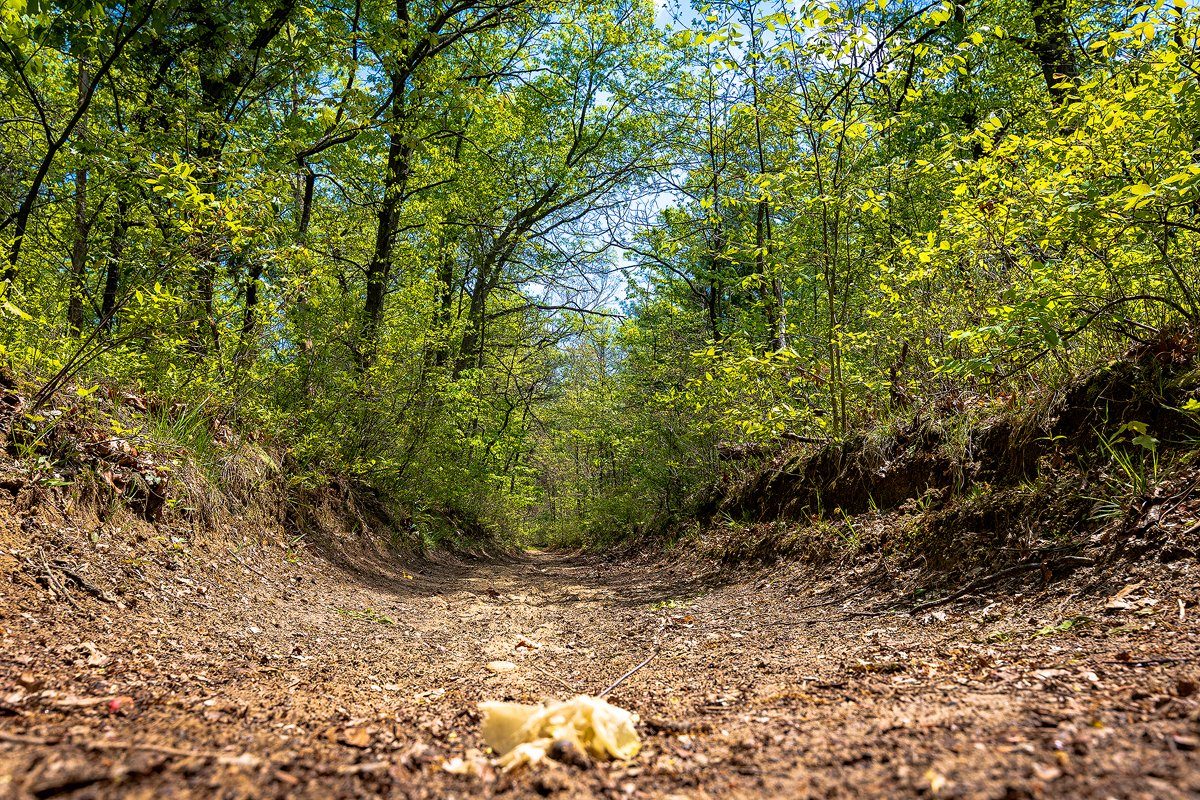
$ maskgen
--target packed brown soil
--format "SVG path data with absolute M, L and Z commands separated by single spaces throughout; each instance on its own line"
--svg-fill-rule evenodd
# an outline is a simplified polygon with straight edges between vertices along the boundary
M 287 549 L 285 543 L 196 544 L 163 525 L 76 527 L 51 514 L 0 519 L 0 798 L 678 797 L 1184 798 L 1200 796 L 1197 567 L 1190 557 L 1170 564 L 1087 566 L 1061 574 L 1028 572 L 926 613 L 858 616 L 864 609 L 895 608 L 930 578 L 880 562 L 820 571 L 796 564 L 739 572 L 683 552 L 616 556 L 538 552 L 400 557 L 350 537 L 328 539 L 320 549 Z M 549 762 L 507 776 L 491 766 L 479 734 L 478 701 L 490 699 L 536 700 L 598 692 L 656 651 L 656 657 L 612 691 L 611 702 L 639 713 L 644 749 L 629 763 Z M 485 665 L 498 659 L 516 664 L 514 671 L 494 673 Z

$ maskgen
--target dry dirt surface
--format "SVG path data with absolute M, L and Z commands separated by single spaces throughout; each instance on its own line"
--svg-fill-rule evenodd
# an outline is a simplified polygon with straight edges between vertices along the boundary
M 640 798 L 767 797 L 1200 798 L 1196 563 L 1079 569 L 1067 577 L 1031 575 L 924 613 L 854 616 L 890 600 L 871 593 L 886 564 L 817 573 L 800 565 L 729 572 L 680 552 L 649 556 L 549 553 L 463 554 L 401 559 L 371 548 L 333 546 L 320 553 L 268 546 L 193 545 L 169 533 L 139 541 L 27 520 L 0 539 L 0 798 L 351 798 L 577 797 Z M 629 762 L 548 762 L 507 775 L 492 765 L 479 735 L 478 701 L 494 699 L 529 701 L 597 693 L 654 653 L 654 659 L 615 688 L 609 700 L 640 715 L 641 753 Z M 495 660 L 516 665 L 510 672 L 488 669 Z M 893 574 L 893 584 L 922 579 Z

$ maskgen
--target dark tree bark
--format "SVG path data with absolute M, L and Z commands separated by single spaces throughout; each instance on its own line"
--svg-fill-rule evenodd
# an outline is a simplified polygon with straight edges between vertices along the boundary
M 438 291 L 438 304 L 435 329 L 439 336 L 448 336 L 453 313 L 454 289 L 454 272 L 455 262 L 453 254 L 453 243 L 443 239 L 441 246 L 441 257 L 438 265 L 437 278 L 439 286 Z M 449 341 L 438 341 L 432 364 L 439 368 L 445 365 L 449 352 Z
M 1068 23 L 1065 0 L 1029 0 L 1031 14 L 1035 29 L 1035 38 L 1027 45 L 1037 58 L 1051 98 L 1057 106 L 1075 94 L 1078 74 L 1074 51 L 1068 32 Z
M 240 337 L 237 354 L 240 359 L 244 359 L 250 351 L 252 340 L 258 325 L 259 284 L 262 274 L 264 262 L 260 259 L 255 259 L 247 276 L 246 293 Z
M 128 200 L 122 196 L 117 199 L 117 214 L 110 243 L 110 249 L 102 298 L 101 319 L 101 328 L 110 332 L 116 325 L 116 315 L 117 297 L 121 274 L 121 263 L 130 223 L 128 216 Z
M 303 188 L 298 226 L 298 236 L 301 245 L 306 245 L 307 237 L 311 222 L 315 186 L 317 175 L 310 169 L 306 169 Z
M 235 113 L 244 90 L 258 78 L 262 52 L 276 39 L 295 12 L 297 0 L 281 0 L 262 24 L 240 36 L 236 27 L 228 23 L 223 14 L 227 7 L 223 4 L 201 5 L 196 11 L 196 18 L 201 112 L 196 134 L 196 157 L 204 179 L 201 183 L 205 190 L 218 196 L 222 193 L 220 173 L 226 124 Z M 215 317 L 214 296 L 217 272 L 216 254 L 206 247 L 196 254 L 197 262 L 194 279 L 193 315 L 198 329 L 193 336 L 192 349 L 200 355 L 220 354 L 220 325 Z M 251 303 L 246 310 L 252 318 L 255 313 Z
M 375 244 L 368 267 L 359 341 L 354 344 L 354 353 L 359 371 L 365 371 L 375 359 L 384 314 L 387 289 L 391 276 L 393 250 L 403 204 L 406 198 L 413 148 L 410 129 L 415 123 L 407 96 L 418 69 L 466 36 L 495 28 L 503 22 L 509 11 L 521 5 L 526 0 L 504 0 L 483 4 L 476 0 L 450 0 L 444 5 L 437 5 L 431 16 L 416 24 L 411 17 L 409 0 L 395 0 L 395 16 L 398 26 L 395 62 L 389 67 L 391 89 L 389 120 L 391 124 L 387 165 L 382 196 L 376 216 Z M 347 140 L 358 134 L 349 134 L 330 141 Z
M 68 327 L 73 334 L 79 335 L 83 327 L 83 298 L 86 279 L 86 271 L 89 225 L 87 216 L 88 172 L 86 167 L 80 166 L 75 173 L 74 234 L 71 256 L 70 277 L 70 293 L 67 317 Z M 88 117 L 86 108 L 83 104 L 89 88 L 88 69 L 82 61 L 78 65 L 78 101 L 84 110 L 76 129 L 76 141 L 81 145 L 86 143 L 88 135 Z
M 472 289 L 468 308 L 466 327 L 463 333 L 459 354 L 454 369 L 454 378 L 458 377 L 466 370 L 477 366 L 483 349 L 485 332 L 484 328 L 486 304 L 488 298 L 497 285 L 505 263 L 494 250 L 482 259 Z
M 311 223 L 316 178 L 316 174 L 305 165 L 307 170 L 304 177 L 304 184 L 301 199 L 301 207 L 297 231 L 299 244 L 307 247 L 309 230 Z M 297 298 L 296 307 L 298 315 L 299 343 L 300 352 L 306 355 L 312 351 L 313 343 L 308 324 L 309 303 L 306 284 L 300 290 Z M 307 392 L 309 385 L 309 364 L 305 363 L 304 383 Z
M 377 226 L 374 249 L 368 267 L 366 279 L 366 295 L 363 310 L 362 340 L 358 345 L 357 355 L 360 369 L 366 369 L 374 360 L 384 312 L 384 303 L 391 272 L 394 242 L 398 226 L 400 209 L 409 174 L 412 149 L 408 139 L 398 130 L 390 135 L 387 171 L 384 186 L 384 195 L 377 214 Z M 394 76 L 393 91 L 398 107 L 392 117 L 397 120 L 404 120 L 403 102 L 404 80 Z

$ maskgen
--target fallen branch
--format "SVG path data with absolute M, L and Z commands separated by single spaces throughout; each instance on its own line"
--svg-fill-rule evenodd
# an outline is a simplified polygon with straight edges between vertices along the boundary
M 954 601 L 975 590 L 988 586 L 1005 578 L 1031 570 L 1047 569 L 1052 565 L 1047 561 L 1039 561 L 1013 566 L 974 581 L 958 591 L 945 598 L 920 604 L 912 608 L 909 613 L 915 614 L 925 610 L 947 604 Z M 1095 564 L 1094 559 L 1082 557 L 1064 557 L 1054 561 L 1053 566 L 1091 566 Z
M 113 741 L 90 741 L 74 743 L 67 742 L 59 737 L 41 737 L 27 736 L 0 731 L 0 741 L 18 744 L 41 746 L 64 744 L 90 750 L 134 750 L 158 753 L 165 755 L 223 760 L 229 762 L 254 760 L 256 763 L 260 758 L 247 754 L 236 756 L 226 753 L 212 751 L 184 749 L 160 745 Z
M 679 721 L 647 716 L 641 720 L 644 725 L 652 731 L 677 735 L 697 733 L 706 733 L 711 731 L 711 724 L 703 721 Z
M 275 581 L 273 581 L 260 571 L 254 567 L 242 561 L 230 547 L 230 552 L 235 554 L 231 560 L 239 566 L 258 576 L 270 584 L 277 585 Z
M 792 611 L 812 610 L 810 609 L 822 608 L 844 602 L 870 587 L 866 585 L 856 590 L 851 591 L 846 594 L 824 602 L 795 607 Z
M 611 684 L 596 696 L 602 698 L 610 693 L 626 680 L 644 667 L 660 653 L 661 649 L 661 644 L 657 644 L 654 650 L 646 659 L 636 666 L 631 669 Z
M 74 608 L 78 610 L 78 605 L 75 600 L 71 597 L 58 579 L 54 575 L 53 571 L 46 558 L 44 551 L 39 548 L 39 555 L 41 559 L 43 567 L 53 594 L 58 594 Z
M 56 740 L 41 737 L 25 736 L 0 731 L 0 741 L 12 743 L 42 746 L 57 743 Z
M 113 598 L 101 589 L 85 580 L 73 569 L 61 561 L 55 559 L 54 568 L 76 583 L 81 588 L 105 603 L 115 604 L 117 600 Z
M 159 753 L 166 755 L 217 759 L 230 759 L 234 757 L 226 753 L 198 750 L 192 750 L 152 744 L 141 744 L 130 742 L 94 742 L 82 742 L 78 746 L 89 749 L 126 750 L 136 750 Z

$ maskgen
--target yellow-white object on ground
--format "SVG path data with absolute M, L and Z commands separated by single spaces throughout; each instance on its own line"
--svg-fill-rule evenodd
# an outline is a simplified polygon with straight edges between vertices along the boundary
M 570 741 L 596 758 L 630 759 L 640 750 L 640 741 L 634 726 L 638 715 L 611 705 L 602 699 L 588 696 L 579 696 L 569 701 L 536 706 L 499 702 L 484 702 L 478 706 L 483 713 L 482 734 L 485 741 L 500 757 L 498 762 L 509 772 L 524 764 L 535 764 L 544 758 L 556 740 Z

